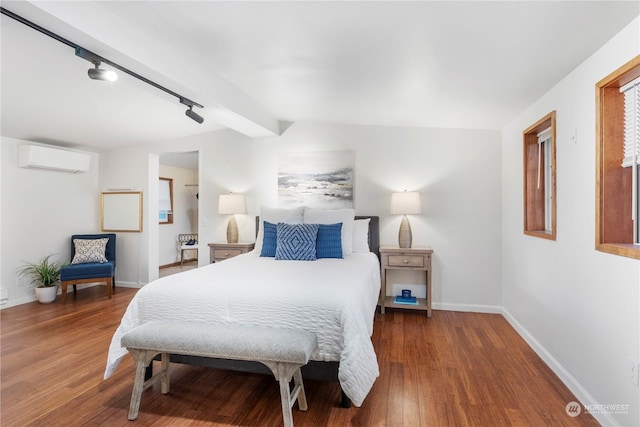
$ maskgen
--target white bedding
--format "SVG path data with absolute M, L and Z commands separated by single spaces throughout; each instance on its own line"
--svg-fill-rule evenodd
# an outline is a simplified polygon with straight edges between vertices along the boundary
M 210 322 L 220 324 L 260 325 L 287 328 L 300 328 L 316 333 L 318 340 L 318 348 L 311 360 L 340 362 L 338 377 L 343 390 L 355 406 L 360 406 L 371 388 L 379 373 L 376 356 L 370 339 L 373 329 L 373 320 L 380 288 L 380 271 L 377 257 L 372 253 L 354 253 L 342 259 L 320 259 L 316 261 L 286 261 L 261 257 L 254 251 L 224 261 L 157 280 L 143 287 L 131 301 L 111 342 L 104 378 L 109 378 L 127 351 L 119 345 L 123 334 L 141 324 L 154 319 Z

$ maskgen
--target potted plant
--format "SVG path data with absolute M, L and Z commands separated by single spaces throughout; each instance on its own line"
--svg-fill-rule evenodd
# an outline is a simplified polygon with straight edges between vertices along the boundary
M 35 291 L 39 302 L 44 303 L 50 303 L 55 301 L 57 293 L 60 276 L 60 270 L 65 264 L 50 259 L 52 255 L 48 255 L 37 263 L 33 263 L 25 262 L 25 266 L 19 270 L 19 275 L 28 277 L 31 281 L 30 284 L 36 284 Z

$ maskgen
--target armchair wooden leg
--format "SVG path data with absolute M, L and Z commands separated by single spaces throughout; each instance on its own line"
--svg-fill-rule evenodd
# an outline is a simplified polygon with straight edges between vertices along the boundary
M 61 300 L 62 304 L 66 304 L 67 292 L 67 283 L 65 282 L 61 282 Z
M 77 284 L 106 282 L 107 293 L 108 299 L 111 299 L 113 294 L 115 293 L 115 276 L 103 278 L 78 279 L 67 281 L 61 282 L 61 291 L 62 289 L 61 302 L 66 305 L 67 295 L 67 289 L 69 285 L 72 285 L 74 289 L 74 295 L 77 291 Z
M 107 291 L 108 299 L 111 299 L 112 297 L 112 292 L 113 288 L 112 283 L 112 278 L 110 277 L 106 279 Z

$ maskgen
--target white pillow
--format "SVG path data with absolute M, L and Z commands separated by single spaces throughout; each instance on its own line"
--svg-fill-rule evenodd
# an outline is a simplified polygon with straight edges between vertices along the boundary
M 304 207 L 290 208 L 292 209 L 282 208 L 277 208 L 261 207 L 259 228 L 254 249 L 259 255 L 261 251 L 264 237 L 263 222 L 265 221 L 276 224 L 279 222 L 293 224 L 299 224 L 303 223 L 303 219 Z
M 354 221 L 353 240 L 353 252 L 370 252 L 368 241 L 368 237 L 370 217 L 365 219 L 358 219 Z
M 343 223 L 341 236 L 343 256 L 347 256 L 351 254 L 353 250 L 353 229 L 355 212 L 354 209 L 337 209 L 333 210 L 329 209 L 321 209 L 305 207 L 304 210 L 304 223 L 311 224 L 326 224 Z

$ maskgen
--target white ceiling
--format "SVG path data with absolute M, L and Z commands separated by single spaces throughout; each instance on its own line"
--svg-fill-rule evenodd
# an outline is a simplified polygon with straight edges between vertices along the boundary
M 183 168 L 186 169 L 198 170 L 199 153 L 197 152 L 164 152 L 159 154 L 159 162 L 161 165 L 165 165 Z
M 640 1 L 430 2 L 312 2 L 122 1 L 44 2 L 2 1 L 5 8 L 205 106 L 195 110 L 206 119 L 202 126 L 184 116 L 185 108 L 175 98 L 120 72 L 117 83 L 91 81 L 85 73 L 92 64 L 74 55 L 73 49 L 3 15 L 1 19 L 1 133 L 6 136 L 100 151 L 136 144 L 160 142 L 229 127 L 251 136 L 276 135 L 279 121 L 315 121 L 375 125 L 500 129 L 600 47 L 640 13 Z

